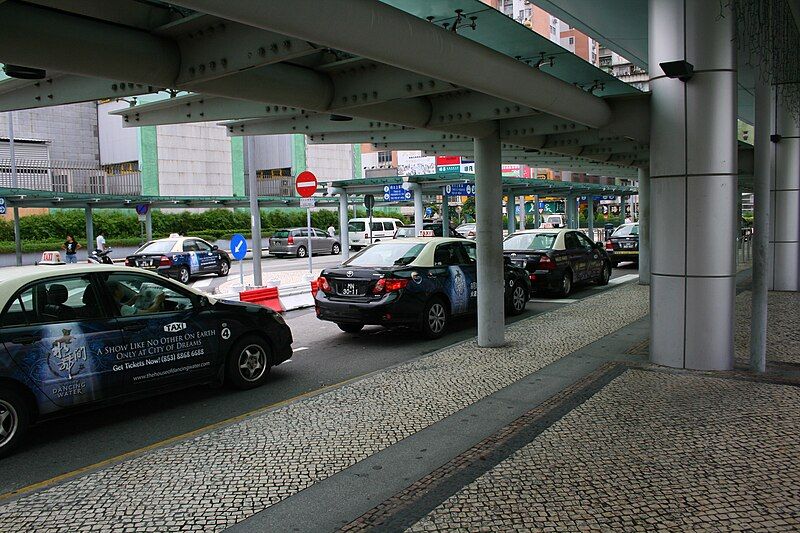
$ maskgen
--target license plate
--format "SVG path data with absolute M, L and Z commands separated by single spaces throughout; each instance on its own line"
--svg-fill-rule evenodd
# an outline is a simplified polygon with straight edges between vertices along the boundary
M 358 293 L 354 283 L 347 283 L 342 289 L 342 294 L 345 295 L 357 295 Z
M 630 248 L 634 248 L 634 243 L 622 243 L 622 247 L 630 249 Z
M 142 261 L 137 261 L 137 266 L 140 267 L 147 267 L 151 266 L 151 263 L 149 261 L 141 260 Z

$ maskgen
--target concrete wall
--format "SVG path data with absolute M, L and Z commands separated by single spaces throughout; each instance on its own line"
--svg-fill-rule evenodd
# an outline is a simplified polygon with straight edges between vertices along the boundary
M 255 140 L 255 148 L 254 153 L 256 170 L 288 168 L 292 168 L 292 134 L 281 135 L 257 136 Z
M 212 123 L 190 124 L 157 126 L 157 146 L 159 194 L 167 196 L 176 195 L 209 195 L 232 196 L 232 186 L 231 143 L 224 128 Z
M 139 149 L 138 128 L 124 128 L 122 116 L 109 115 L 109 112 L 129 107 L 128 102 L 106 102 L 98 105 L 97 111 L 99 134 L 100 164 L 104 165 L 121 163 L 139 160 L 140 156 Z
M 353 166 L 353 145 L 345 144 L 340 145 L 336 144 L 330 145 L 307 145 L 306 152 L 306 164 L 308 169 L 315 173 L 319 180 L 330 180 L 349 179 L 353 178 L 355 174 Z

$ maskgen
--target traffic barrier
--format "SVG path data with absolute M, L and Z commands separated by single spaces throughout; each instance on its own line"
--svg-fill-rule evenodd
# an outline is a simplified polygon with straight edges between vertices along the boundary
M 283 306 L 286 311 L 314 306 L 314 296 L 312 293 L 312 285 L 308 282 L 286 286 L 279 288 L 280 299 Z
M 268 307 L 278 312 L 282 312 L 285 310 L 280 300 L 278 288 L 276 287 L 265 287 L 239 292 L 239 300 L 243 302 L 249 302 Z

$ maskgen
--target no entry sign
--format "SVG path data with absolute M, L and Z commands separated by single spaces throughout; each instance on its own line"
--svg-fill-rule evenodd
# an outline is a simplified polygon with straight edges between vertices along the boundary
M 317 186 L 317 180 L 314 174 L 309 171 L 304 171 L 297 176 L 295 186 L 297 192 L 300 196 L 305 198 L 310 197 L 316 192 Z

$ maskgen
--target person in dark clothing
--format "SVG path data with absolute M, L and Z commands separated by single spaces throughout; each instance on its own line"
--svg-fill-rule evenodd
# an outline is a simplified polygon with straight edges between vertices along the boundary
M 66 255 L 66 263 L 77 263 L 77 250 L 83 247 L 73 238 L 75 237 L 71 234 L 67 234 L 66 240 L 62 245 L 62 250 L 64 250 Z

